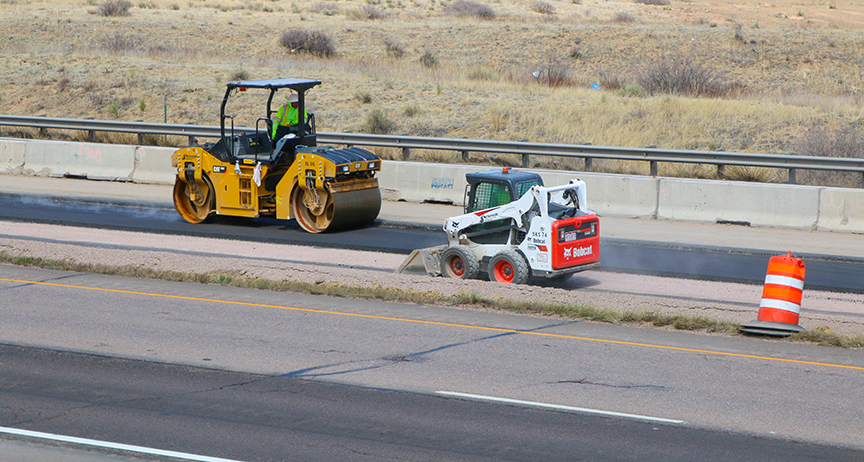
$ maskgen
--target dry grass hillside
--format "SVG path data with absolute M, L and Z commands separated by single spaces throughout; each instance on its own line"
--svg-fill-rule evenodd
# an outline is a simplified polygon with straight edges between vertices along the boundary
M 422 0 L 258 1 L 206 0 L 80 1 L 0 0 L 0 73 L 0 112 L 7 114 L 150 121 L 177 123 L 216 124 L 226 81 L 279 76 L 317 78 L 325 83 L 311 92 L 310 107 L 323 131 L 386 132 L 416 135 L 671 148 L 742 151 L 861 157 L 864 145 L 861 123 L 864 98 L 864 2 L 776 1 L 771 3 L 730 1 L 688 2 L 662 0 L 621 1 L 465 0 Z M 799 174 L 799 180 L 852 186 L 860 184 L 860 176 Z M 743 179 L 783 182 L 785 173 L 740 168 L 729 173 Z M 713 177 L 717 173 L 711 168 L 661 166 L 661 174 Z M 648 166 L 609 161 L 594 163 L 598 170 L 646 173 Z M 282 46 L 299 36 L 299 31 L 316 32 L 310 42 Z M 450 160 L 449 154 L 425 153 L 426 158 Z M 492 156 L 476 157 L 502 163 L 510 160 Z

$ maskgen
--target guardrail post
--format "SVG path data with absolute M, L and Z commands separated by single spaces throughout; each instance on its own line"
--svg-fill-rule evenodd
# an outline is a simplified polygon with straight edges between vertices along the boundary
M 593 167 L 593 158 L 589 157 L 585 157 L 584 160 L 584 167 L 586 171 L 591 171 Z M 581 145 L 584 145 L 589 146 L 593 144 L 589 142 L 587 143 L 581 143 Z
M 521 167 L 524 168 L 529 168 L 530 158 L 529 154 L 523 152 L 522 156 Z M 524 142 L 528 142 L 528 139 L 519 139 L 518 142 L 522 143 Z
M 140 133 L 138 133 L 137 136 L 137 142 L 139 146 L 143 146 L 144 144 L 144 134 Z
M 197 144 L 197 139 L 192 135 L 188 135 L 188 143 L 190 146 L 193 145 Z M 191 122 L 188 122 L 183 125 L 188 125 L 193 126 L 195 125 Z
M 42 138 L 47 138 L 47 134 L 48 134 L 47 128 L 43 128 L 45 127 L 39 129 L 41 130 L 39 131 L 41 139 Z M 36 117 L 46 117 L 48 116 L 44 114 Z
M 864 173 L 862 173 L 861 176 L 861 187 L 864 188 Z
M 410 155 L 410 148 L 404 147 L 402 149 L 402 159 L 405 160 L 409 159 Z
M 93 142 L 95 142 L 95 130 L 88 130 L 88 141 L 92 143 Z M 94 120 L 94 118 L 92 117 L 85 117 L 84 120 Z
M 720 179 L 725 179 L 725 169 L 726 165 L 722 164 L 718 164 L 717 167 L 717 174 Z
M 470 154 L 469 151 L 461 151 L 461 157 L 463 161 L 468 161 L 469 159 Z
M 658 165 L 657 161 L 649 161 L 649 172 L 650 176 L 655 177 L 658 175 Z M 645 149 L 656 149 L 657 145 L 649 145 L 645 147 L 647 148 Z M 647 151 L 645 154 L 647 155 Z
M 792 168 L 791 168 L 787 171 L 789 171 L 788 178 L 788 183 L 791 184 L 797 184 L 796 171 L 796 169 Z

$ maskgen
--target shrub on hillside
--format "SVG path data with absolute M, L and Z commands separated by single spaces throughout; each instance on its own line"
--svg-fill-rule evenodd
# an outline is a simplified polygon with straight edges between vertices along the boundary
M 688 58 L 678 59 L 663 57 L 654 63 L 647 66 L 639 72 L 636 79 L 638 84 L 650 94 L 674 94 L 692 96 L 718 97 L 727 95 L 733 91 L 734 86 L 726 82 L 723 74 Z
M 493 81 L 498 81 L 499 77 L 496 71 L 488 67 L 480 66 L 476 66 L 469 70 L 466 77 L 470 80 Z
M 361 8 L 346 11 L 346 17 L 349 19 L 361 21 L 362 20 L 380 20 L 388 17 L 388 13 L 382 8 L 370 5 L 366 5 Z
M 340 8 L 335 2 L 325 1 L 320 1 L 313 4 L 310 8 L 310 12 L 316 12 L 322 14 L 326 16 L 332 16 L 340 12 Z
M 445 6 L 443 10 L 445 14 L 453 16 L 468 17 L 477 17 L 481 19 L 494 19 L 497 15 L 495 11 L 489 6 L 472 0 L 456 0 Z
M 236 81 L 249 80 L 250 76 L 250 75 L 247 71 L 242 69 L 239 69 L 235 71 L 229 76 L 230 81 Z
M 636 21 L 638 19 L 634 15 L 628 12 L 619 12 L 612 17 L 611 21 L 617 23 L 631 23 Z
M 388 13 L 382 8 L 369 5 L 362 7 L 362 10 L 366 15 L 369 20 L 379 20 L 384 19 L 388 17 Z
M 283 33 L 278 43 L 293 53 L 305 53 L 328 58 L 336 54 L 335 47 L 330 37 L 322 31 L 308 31 L 301 29 L 291 29 Z
M 609 72 L 601 67 L 598 70 L 598 82 L 603 90 L 616 90 L 625 87 L 626 83 L 624 76 L 617 72 Z
M 543 14 L 552 15 L 556 14 L 556 8 L 551 4 L 545 1 L 538 0 L 531 4 L 531 10 L 538 13 Z
M 804 156 L 816 156 L 840 158 L 864 158 L 864 131 L 854 125 L 843 129 L 831 132 L 821 128 L 811 129 L 794 144 L 793 148 L 796 154 Z M 798 170 L 797 175 L 798 183 L 845 187 L 861 187 L 861 174 L 813 170 Z
M 107 0 L 98 6 L 94 13 L 98 15 L 107 17 L 128 16 L 129 14 L 129 10 L 132 6 L 131 2 L 124 0 Z
M 387 114 L 382 109 L 375 109 L 369 113 L 365 121 L 365 129 L 367 133 L 374 134 L 388 134 L 395 130 L 396 127 L 394 122 L 388 118 Z
M 620 90 L 622 96 L 629 97 L 637 97 L 642 98 L 648 95 L 647 91 L 638 84 L 631 84 L 623 86 Z
M 403 57 L 405 53 L 404 46 L 400 43 L 394 40 L 390 39 L 384 39 L 385 50 L 386 54 L 391 57 L 398 59 Z
M 370 93 L 368 92 L 358 92 L 353 96 L 359 101 L 364 104 L 368 104 L 372 102 L 372 97 Z
M 747 42 L 747 41 L 742 32 L 742 26 L 740 23 L 736 23 L 733 27 L 733 39 L 737 42 L 742 43 L 742 44 Z
M 430 50 L 425 50 L 421 56 L 420 61 L 423 66 L 427 68 L 433 68 L 438 66 L 438 60 Z
M 134 50 L 141 45 L 142 41 L 137 37 L 118 32 L 116 33 L 105 37 L 100 41 L 100 45 L 107 51 L 117 54 Z
M 570 66 L 562 62 L 556 54 L 552 54 L 545 63 L 540 66 L 540 71 L 533 74 L 536 79 L 541 83 L 550 87 L 571 86 Z

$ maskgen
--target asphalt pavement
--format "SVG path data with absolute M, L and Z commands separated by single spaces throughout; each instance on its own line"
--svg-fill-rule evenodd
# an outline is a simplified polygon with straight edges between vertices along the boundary
M 861 234 L 780 228 L 753 227 L 738 225 L 647 219 L 601 215 L 601 236 L 606 242 L 625 241 L 676 247 L 721 249 L 766 254 L 784 254 L 788 251 L 799 257 L 818 256 L 824 258 L 864 262 L 864 247 Z M 0 175 L 0 194 L 7 194 L 59 198 L 76 201 L 126 205 L 141 205 L 163 208 L 172 208 L 172 185 L 161 185 L 25 176 Z M 377 223 L 387 226 L 431 228 L 440 228 L 446 218 L 462 214 L 462 207 L 449 205 L 384 201 Z M 589 206 L 603 200 L 588 193 Z
M 759 228 L 731 225 L 601 216 L 602 236 L 608 241 L 629 241 L 661 246 L 727 249 L 746 252 L 784 254 L 788 251 L 800 256 L 814 255 L 858 262 L 864 261 L 864 248 L 861 244 L 862 235 L 805 230 L 774 228 Z M 50 178 L 0 175 L 0 194 L 122 205 L 134 205 L 172 209 L 172 186 L 96 181 L 65 178 Z M 114 460 L 120 455 L 116 450 L 103 452 L 66 446 L 7 436 L 0 438 L 0 451 L 21 460 L 103 460 Z M 378 223 L 387 226 L 438 229 L 445 219 L 462 213 L 461 207 L 438 204 L 425 204 L 384 201 Z M 156 456 L 140 459 L 135 455 L 135 460 L 174 460 Z M 591 196 L 589 190 L 589 205 L 603 199 Z
M 202 462 L 227 462 L 193 454 L 204 453 L 232 460 L 265 461 L 348 461 L 427 460 L 439 462 L 564 461 L 693 461 L 782 460 L 787 462 L 813 460 L 858 460 L 863 456 L 860 450 L 704 429 L 675 422 L 645 421 L 574 412 L 561 412 L 431 394 L 408 393 L 285 377 L 209 369 L 40 349 L 0 345 L 0 354 L 12 383 L 0 392 L 8 406 L 21 406 L 54 417 L 23 423 L 23 427 L 95 436 L 112 441 L 130 441 L 137 447 L 162 446 Z M 108 462 L 107 454 L 89 448 L 49 447 L 41 446 L 49 455 L 62 454 L 65 462 Z M 38 442 L 12 441 L 8 444 L 15 458 Z M 92 404 L 83 411 L 82 400 Z
M 393 460 L 397 452 L 418 455 L 413 460 L 615 460 L 862 460 L 861 409 L 847 404 L 862 401 L 861 376 L 864 364 L 859 351 L 740 337 L 715 336 L 502 313 L 120 277 L 0 265 L 2 318 L 0 356 L 5 371 L 0 381 L 0 426 L 242 460 L 301 460 Z M 569 415 L 490 404 L 497 398 L 567 407 Z M 450 449 L 430 455 L 428 449 Z

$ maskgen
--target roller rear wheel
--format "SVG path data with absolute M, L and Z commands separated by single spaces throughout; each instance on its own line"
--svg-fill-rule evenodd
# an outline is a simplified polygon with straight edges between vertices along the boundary
M 215 210 L 215 197 L 212 185 L 205 175 L 202 182 L 188 183 L 177 178 L 175 182 L 173 193 L 173 199 L 175 208 L 179 214 L 185 221 L 195 224 L 207 221 Z
M 527 261 L 520 253 L 512 249 L 502 250 L 490 260 L 488 273 L 490 281 L 504 283 L 523 284 L 527 282 L 530 272 Z

